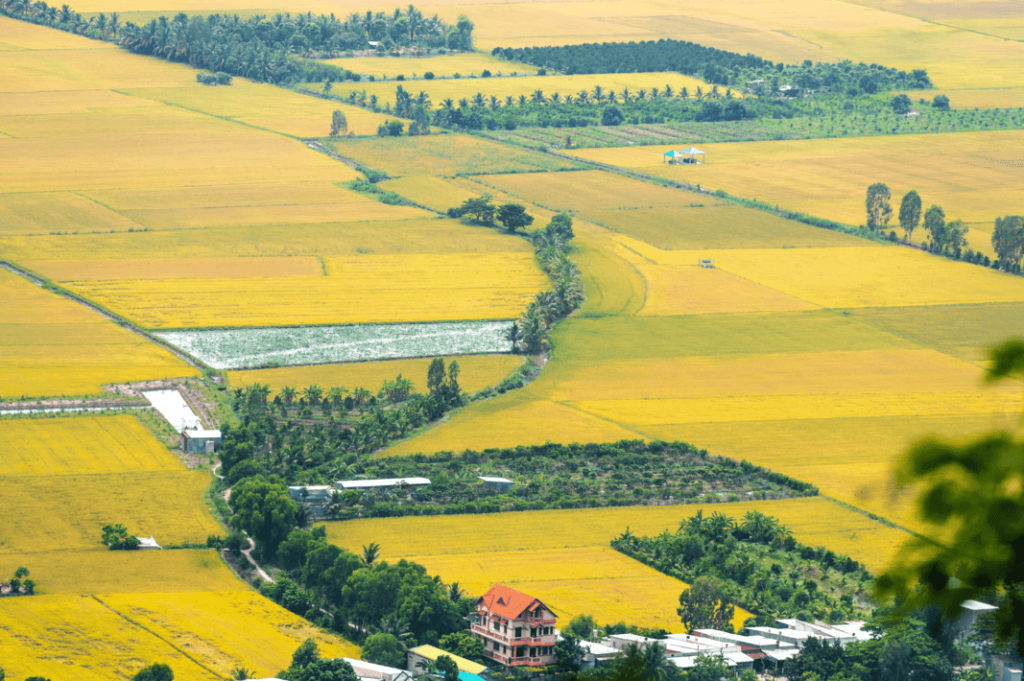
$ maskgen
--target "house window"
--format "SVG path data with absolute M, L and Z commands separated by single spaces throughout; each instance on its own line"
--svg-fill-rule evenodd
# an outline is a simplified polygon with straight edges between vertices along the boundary
M 519 639 L 522 635 L 522 628 L 520 627 L 516 627 L 514 631 L 514 637 Z

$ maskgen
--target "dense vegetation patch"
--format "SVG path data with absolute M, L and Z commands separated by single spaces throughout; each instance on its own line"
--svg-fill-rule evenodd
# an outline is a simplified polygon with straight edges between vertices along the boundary
M 681 522 L 677 533 L 666 532 L 656 537 L 636 537 L 627 530 L 611 543 L 613 548 L 662 572 L 697 587 L 706 588 L 712 595 L 712 600 L 741 606 L 755 614 L 759 623 L 774 627 L 776 618 L 796 618 L 808 621 L 838 622 L 867 614 L 872 576 L 857 561 L 821 547 L 814 548 L 798 543 L 789 529 L 774 518 L 752 510 L 740 521 L 717 512 L 708 517 L 699 512 Z M 708 627 L 714 625 L 691 613 L 687 629 Z M 681 616 L 690 604 L 681 597 Z
M 129 22 L 122 23 L 117 13 L 101 13 L 87 19 L 65 4 L 59 9 L 44 2 L 29 3 L 18 0 L 1 0 L 0 14 L 102 40 L 112 41 L 131 51 L 262 82 L 284 83 L 323 81 L 360 80 L 360 76 L 345 69 L 307 59 L 334 56 L 348 50 L 373 49 L 371 42 L 380 50 L 402 47 L 445 50 L 472 50 L 473 23 L 462 16 L 454 27 L 436 16 L 426 17 L 411 4 L 406 11 L 397 7 L 392 13 L 368 11 L 364 14 L 354 13 L 345 19 L 325 15 L 278 13 L 273 18 L 258 14 L 243 20 L 237 15 L 190 16 L 180 12 L 172 18 L 162 16 L 142 26 Z
M 710 83 L 721 85 L 753 84 L 774 91 L 782 84 L 800 89 L 840 91 L 856 94 L 901 89 L 924 89 L 932 86 L 926 70 L 916 69 L 910 73 L 876 64 L 854 63 L 848 60 L 837 63 L 814 63 L 807 59 L 800 65 L 777 64 L 751 54 L 744 55 L 684 41 L 663 39 L 656 41 L 570 45 L 557 47 L 495 48 L 491 54 L 509 59 L 571 74 L 614 73 L 672 71 L 698 76 Z

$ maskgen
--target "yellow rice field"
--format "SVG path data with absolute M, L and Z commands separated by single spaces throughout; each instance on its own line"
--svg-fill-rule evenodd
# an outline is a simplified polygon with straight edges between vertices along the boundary
M 884 248 L 791 249 L 766 249 L 705 251 L 677 251 L 659 254 L 650 248 L 642 253 L 663 263 L 694 264 L 699 256 L 713 258 L 716 267 L 810 303 L 831 308 L 875 307 L 1010 302 L 1024 301 L 1024 279 L 999 273 L 986 268 L 932 256 L 921 251 L 893 246 Z
M 248 587 L 229 568 L 214 549 L 194 549 L 188 550 L 136 551 L 64 551 L 56 550 L 23 556 L 12 554 L 0 554 L 0 570 L 4 574 L 11 573 L 22 564 L 29 569 L 41 595 L 84 595 L 104 593 L 146 593 L 151 592 L 170 593 L 216 591 L 247 591 Z
M 534 384 L 534 390 L 551 399 L 618 399 L 643 398 L 653 401 L 668 398 L 693 399 L 775 395 L 811 395 L 927 393 L 968 392 L 982 388 L 984 373 L 979 368 L 930 349 L 888 348 L 889 349 L 662 358 L 655 361 L 627 358 L 580 362 L 569 359 L 553 363 L 545 372 L 544 380 Z M 1015 394 L 1016 387 L 1009 385 L 986 388 L 986 392 Z
M 863 562 L 873 570 L 882 568 L 908 534 L 880 524 L 863 515 L 820 497 L 784 500 L 707 505 L 650 506 L 537 511 L 498 514 L 374 519 L 328 524 L 328 536 L 331 541 L 354 551 L 373 541 L 381 545 L 384 559 L 395 560 L 401 557 L 417 556 L 422 560 L 431 555 L 443 560 L 450 556 L 461 556 L 468 562 L 473 554 L 504 552 L 513 556 L 522 552 L 609 546 L 609 542 L 628 527 L 635 535 L 655 535 L 667 530 L 674 531 L 682 520 L 702 509 L 706 517 L 715 511 L 737 519 L 753 508 L 774 517 L 792 530 L 798 541 L 813 546 L 823 545 Z M 510 526 L 544 527 L 544 532 L 517 533 L 504 531 Z M 436 541 L 439 536 L 446 537 L 443 546 Z
M 82 235 L 74 238 L 56 237 L 0 237 L 0 256 L 19 262 L 53 261 L 201 259 L 233 257 L 315 256 L 319 257 L 400 254 L 503 254 L 532 254 L 532 248 L 525 239 L 511 238 L 496 231 L 463 225 L 457 221 L 432 219 L 383 222 L 331 223 L 314 225 L 280 225 L 259 228 L 234 227 L 101 235 Z
M 561 549 L 484 552 L 443 556 L 415 556 L 410 559 L 427 567 L 428 572 L 442 575 L 447 582 L 455 581 L 469 594 L 479 596 L 496 583 L 501 583 L 539 598 L 548 605 L 563 623 L 578 615 L 595 614 L 601 623 L 627 622 L 639 626 L 679 631 L 681 626 L 676 611 L 679 595 L 687 588 L 686 584 L 629 558 L 607 546 L 592 546 Z M 733 623 L 739 630 L 751 614 L 738 607 Z M 516 526 L 522 529 L 534 526 L 528 519 L 526 524 Z
M 808 302 L 750 281 L 720 269 L 707 269 L 691 265 L 654 265 L 639 258 L 633 262 L 648 284 L 647 300 L 640 314 L 657 316 L 670 315 L 807 310 L 817 307 Z
M 987 359 L 989 347 L 995 339 L 1017 336 L 1024 337 L 1024 303 L 995 303 L 971 305 L 951 305 L 897 308 L 861 308 L 850 311 L 853 317 L 866 323 L 913 340 L 965 361 L 980 362 Z
M 124 91 L 127 94 L 192 111 L 197 111 L 238 122 L 244 125 L 302 138 L 327 137 L 330 131 L 333 111 L 341 110 L 347 119 L 348 131 L 356 135 L 375 135 L 380 124 L 395 117 L 376 113 L 358 107 L 298 94 L 264 83 L 256 83 L 236 77 L 230 87 L 210 87 L 192 81 L 189 85 L 169 88 L 138 87 Z
M 119 473 L 133 471 L 179 471 L 185 468 L 178 458 L 153 436 L 134 416 L 117 415 L 100 417 L 26 418 L 0 420 L 0 440 L 6 444 L 0 450 L 0 477 L 17 476 L 56 476 L 101 473 Z
M 324 60 L 325 62 L 354 72 L 364 76 L 373 76 L 378 79 L 388 78 L 393 80 L 401 74 L 408 78 L 421 77 L 428 72 L 432 73 L 438 78 L 455 76 L 480 76 L 485 69 L 496 75 L 535 75 L 538 69 L 530 65 L 509 62 L 493 56 L 479 53 L 457 53 L 443 56 L 411 57 L 374 56 L 350 57 Z M 430 81 L 402 83 L 406 89 L 418 92 L 424 85 L 431 85 Z
M 391 381 L 399 374 L 414 381 L 416 391 L 426 391 L 426 375 L 431 359 L 405 359 L 383 361 L 279 368 L 228 372 L 231 387 L 242 387 L 257 383 L 268 385 L 274 395 L 284 386 L 299 388 L 315 384 L 325 388 L 337 386 L 349 388 L 364 387 L 376 391 L 385 380 Z M 458 362 L 460 367 L 459 384 L 465 392 L 472 393 L 498 384 L 524 361 L 522 357 L 511 355 L 473 355 L 448 358 Z
M 288 667 L 293 651 L 308 637 L 314 638 L 325 656 L 358 656 L 358 649 L 339 638 L 326 633 L 251 591 L 232 590 L 201 593 L 156 593 L 85 596 L 60 595 L 6 600 L 0 605 L 0 643 L 4 648 L 5 670 L 16 679 L 43 672 L 53 678 L 104 679 L 129 677 L 155 660 L 171 665 L 177 679 L 188 681 L 215 681 L 226 677 L 236 667 L 245 666 L 264 676 Z
M 664 165 L 660 156 L 671 147 L 656 146 L 573 151 L 567 155 L 640 170 L 662 177 L 699 184 L 704 188 L 724 190 L 733 195 L 764 201 L 787 208 L 853 225 L 864 223 L 864 197 L 867 186 L 874 182 L 884 182 L 891 188 L 896 206 L 901 196 L 912 188 L 918 191 L 925 205 L 941 204 L 949 219 L 959 218 L 969 222 L 991 222 L 998 216 L 1013 214 L 1024 198 L 1024 171 L 1016 161 L 1024 152 L 1024 131 L 994 131 L 833 139 L 715 144 L 704 145 L 708 163 L 692 167 Z M 959 166 L 970 172 L 950 172 L 948 149 L 955 148 L 962 159 Z M 891 227 L 899 229 L 895 218 Z
M 383 182 L 379 184 L 384 190 L 393 191 L 418 204 L 440 211 L 445 211 L 449 208 L 461 205 L 465 200 L 479 196 L 479 193 L 462 187 L 445 178 L 426 175 L 412 175 Z
M 609 229 L 659 248 L 669 250 L 675 249 L 794 248 L 857 246 L 864 247 L 870 243 L 852 236 L 783 219 L 770 214 L 733 205 L 712 203 L 710 199 L 693 197 L 692 201 L 701 207 L 649 208 L 622 210 L 580 210 L 586 218 Z
M 577 167 L 571 160 L 527 150 L 508 147 L 495 142 L 457 133 L 452 133 L 408 138 L 346 139 L 329 143 L 337 152 L 362 164 L 396 177 L 422 174 L 451 176 L 460 173 L 474 174 L 518 172 L 567 169 Z
M 101 393 L 104 384 L 196 375 L 195 370 L 165 350 L 112 323 L 81 305 L 46 291 L 7 271 L 0 269 L 0 307 L 5 311 L 0 326 L 0 397 L 8 399 L 31 396 L 82 395 Z
M 323 276 L 323 265 L 320 259 L 308 256 L 286 257 L 256 257 L 238 258 L 141 259 L 125 260 L 63 260 L 28 262 L 26 267 L 55 281 L 88 281 L 154 279 L 184 279 L 197 277 L 216 278 Z
M 95 680 L 130 677 L 157 659 L 171 666 L 177 679 L 188 681 L 218 681 L 220 675 L 195 663 L 187 653 L 177 649 L 108 608 L 102 601 L 91 596 L 59 595 L 28 598 L 6 599 L 0 604 L 0 643 L 4 650 L 4 669 L 14 679 L 43 674 L 48 678 L 69 678 Z
M 326 260 L 327 276 L 308 277 L 154 279 L 78 282 L 68 285 L 71 289 L 149 328 L 173 328 L 379 322 L 401 322 L 515 318 L 535 294 L 546 288 L 549 282 L 529 253 L 498 254 L 400 255 L 367 255 Z M 258 295 L 259 307 L 244 303 Z M 459 271 L 459 278 L 452 278 L 451 271 Z
M 0 194 L 0 234 L 21 234 L 26 235 L 59 233 L 73 230 L 79 233 L 123 231 L 142 229 L 141 224 L 83 196 L 66 192 L 46 192 L 48 193 Z
M 175 647 L 188 651 L 191 657 L 205 667 L 216 671 L 221 677 L 231 674 L 236 667 L 245 666 L 260 676 L 276 673 L 288 667 L 295 649 L 308 637 L 315 640 L 323 657 L 359 657 L 359 648 L 339 637 L 315 626 L 252 591 L 210 591 L 204 592 L 172 593 L 119 594 L 100 597 L 105 604 Z
M 100 541 L 100 528 L 109 523 L 121 523 L 139 536 L 154 536 L 163 546 L 185 542 L 202 544 L 210 534 L 225 534 L 205 507 L 204 494 L 210 482 L 209 471 L 147 471 L 100 474 L 7 477 L 4 481 L 4 493 L 0 499 L 0 514 L 7 520 L 0 529 L 0 554 L 21 554 L 27 560 L 30 555 L 55 550 L 108 551 Z

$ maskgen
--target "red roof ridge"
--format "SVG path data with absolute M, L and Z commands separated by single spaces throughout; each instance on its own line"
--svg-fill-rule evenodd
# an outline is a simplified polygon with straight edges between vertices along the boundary
M 515 620 L 526 610 L 535 610 L 538 605 L 553 613 L 553 611 L 536 598 L 501 584 L 495 584 L 477 601 L 478 605 L 483 604 L 488 611 L 510 620 Z

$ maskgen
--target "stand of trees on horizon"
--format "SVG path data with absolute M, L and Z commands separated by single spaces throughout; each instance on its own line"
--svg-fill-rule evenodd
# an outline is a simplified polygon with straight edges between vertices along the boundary
M 662 39 L 657 41 L 593 43 L 555 47 L 495 48 L 492 55 L 570 74 L 619 73 L 673 71 L 701 78 L 709 83 L 735 87 L 750 86 L 751 90 L 778 91 L 779 85 L 789 85 L 797 91 L 794 97 L 802 90 L 819 90 L 826 87 L 830 92 L 842 92 L 848 94 L 873 94 L 884 90 L 925 89 L 933 87 L 925 69 L 918 69 L 908 72 L 876 64 L 854 63 L 848 60 L 832 63 L 805 61 L 799 65 L 775 63 L 749 53 L 745 55 L 678 40 Z
M 345 51 L 371 49 L 370 41 L 378 43 L 377 51 L 406 46 L 424 50 L 472 50 L 474 24 L 463 15 L 453 27 L 436 16 L 426 17 L 411 4 L 405 11 L 398 7 L 392 13 L 378 12 L 354 13 L 344 20 L 328 15 L 278 13 L 272 17 L 257 14 L 245 19 L 236 15 L 218 14 L 190 16 L 181 12 L 172 17 L 162 16 L 142 26 L 120 20 L 118 13 L 100 13 L 87 19 L 67 5 L 58 8 L 40 0 L 0 0 L 0 14 L 101 40 L 112 41 L 131 51 L 214 71 L 277 84 L 327 81 L 360 80 L 360 76 L 348 70 L 302 57 L 322 58 L 338 55 Z

